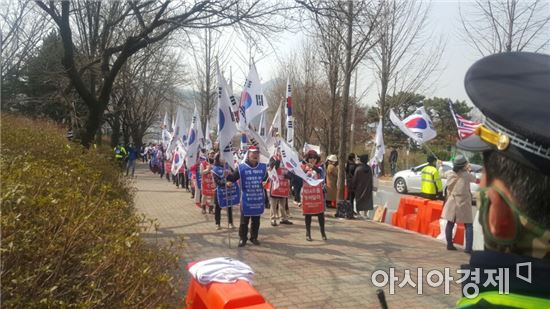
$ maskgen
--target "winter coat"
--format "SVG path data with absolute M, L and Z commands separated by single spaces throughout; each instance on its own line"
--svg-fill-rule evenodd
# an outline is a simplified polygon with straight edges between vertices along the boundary
M 472 206 L 472 196 L 470 190 L 470 182 L 475 182 L 475 176 L 465 171 L 460 171 L 456 173 L 452 170 L 445 173 L 442 177 L 447 179 L 447 199 L 445 203 L 442 215 L 444 219 L 458 223 L 473 223 Z
M 337 190 L 337 183 L 338 173 L 337 166 L 336 166 L 332 164 L 328 164 L 327 170 L 326 183 L 327 196 L 326 200 L 330 201 L 334 201 L 336 200 Z
M 352 162 L 348 161 L 345 166 L 346 180 L 346 184 L 348 187 L 348 191 L 350 186 L 356 167 L 357 169 L 357 164 L 356 164 Z
M 357 211 L 365 211 L 373 209 L 373 174 L 371 168 L 367 165 L 361 164 L 356 167 L 352 180 L 350 188 L 355 193 L 356 205 Z

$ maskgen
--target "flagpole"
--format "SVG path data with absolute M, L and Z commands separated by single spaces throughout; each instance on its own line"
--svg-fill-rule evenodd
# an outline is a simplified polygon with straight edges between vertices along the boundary
M 425 147 L 426 150 L 431 154 L 438 160 L 439 160 L 439 159 L 435 153 L 424 143 L 423 142 L 422 146 Z

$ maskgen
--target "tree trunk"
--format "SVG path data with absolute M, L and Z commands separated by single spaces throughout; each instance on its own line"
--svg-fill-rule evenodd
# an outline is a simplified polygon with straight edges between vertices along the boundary
M 347 36 L 345 46 L 345 58 L 344 79 L 342 107 L 340 116 L 339 137 L 338 158 L 340 162 L 347 162 L 346 153 L 346 144 L 347 123 L 349 103 L 349 96 L 352 70 L 351 69 L 352 48 L 353 12 L 353 2 L 348 0 L 347 29 Z M 337 200 L 344 200 L 345 173 L 345 164 L 339 164 L 338 167 L 337 194 Z
M 85 129 L 82 139 L 81 143 L 84 147 L 89 148 L 94 141 L 96 134 L 103 122 L 103 117 L 104 109 L 98 108 L 98 106 L 91 105 L 93 106 L 89 106 L 89 113 L 85 125 L 84 129 Z
M 120 112 L 115 112 L 113 116 L 113 120 L 111 138 L 111 145 L 113 148 L 118 145 L 121 133 L 121 131 Z

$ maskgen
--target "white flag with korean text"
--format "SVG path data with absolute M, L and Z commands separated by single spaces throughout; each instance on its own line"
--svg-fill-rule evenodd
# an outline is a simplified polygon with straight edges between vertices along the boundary
M 218 66 L 218 132 L 219 148 L 221 153 L 221 157 L 229 164 L 233 163 L 233 151 L 231 142 L 233 138 L 238 132 L 236 118 L 231 106 L 231 100 L 227 83 L 224 77 L 222 76 Z

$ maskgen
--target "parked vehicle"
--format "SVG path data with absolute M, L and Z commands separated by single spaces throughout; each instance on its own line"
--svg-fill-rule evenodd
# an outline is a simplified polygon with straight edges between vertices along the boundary
M 397 172 L 393 177 L 393 184 L 395 191 L 401 194 L 412 193 L 421 193 L 421 171 L 428 163 L 424 163 L 410 169 Z M 472 171 L 476 177 L 476 183 L 470 183 L 470 189 L 473 194 L 478 191 L 483 166 L 475 164 L 470 164 Z M 442 161 L 442 172 L 444 173 L 452 169 L 453 165 L 451 161 Z M 446 179 L 442 179 L 444 196 L 446 194 Z

